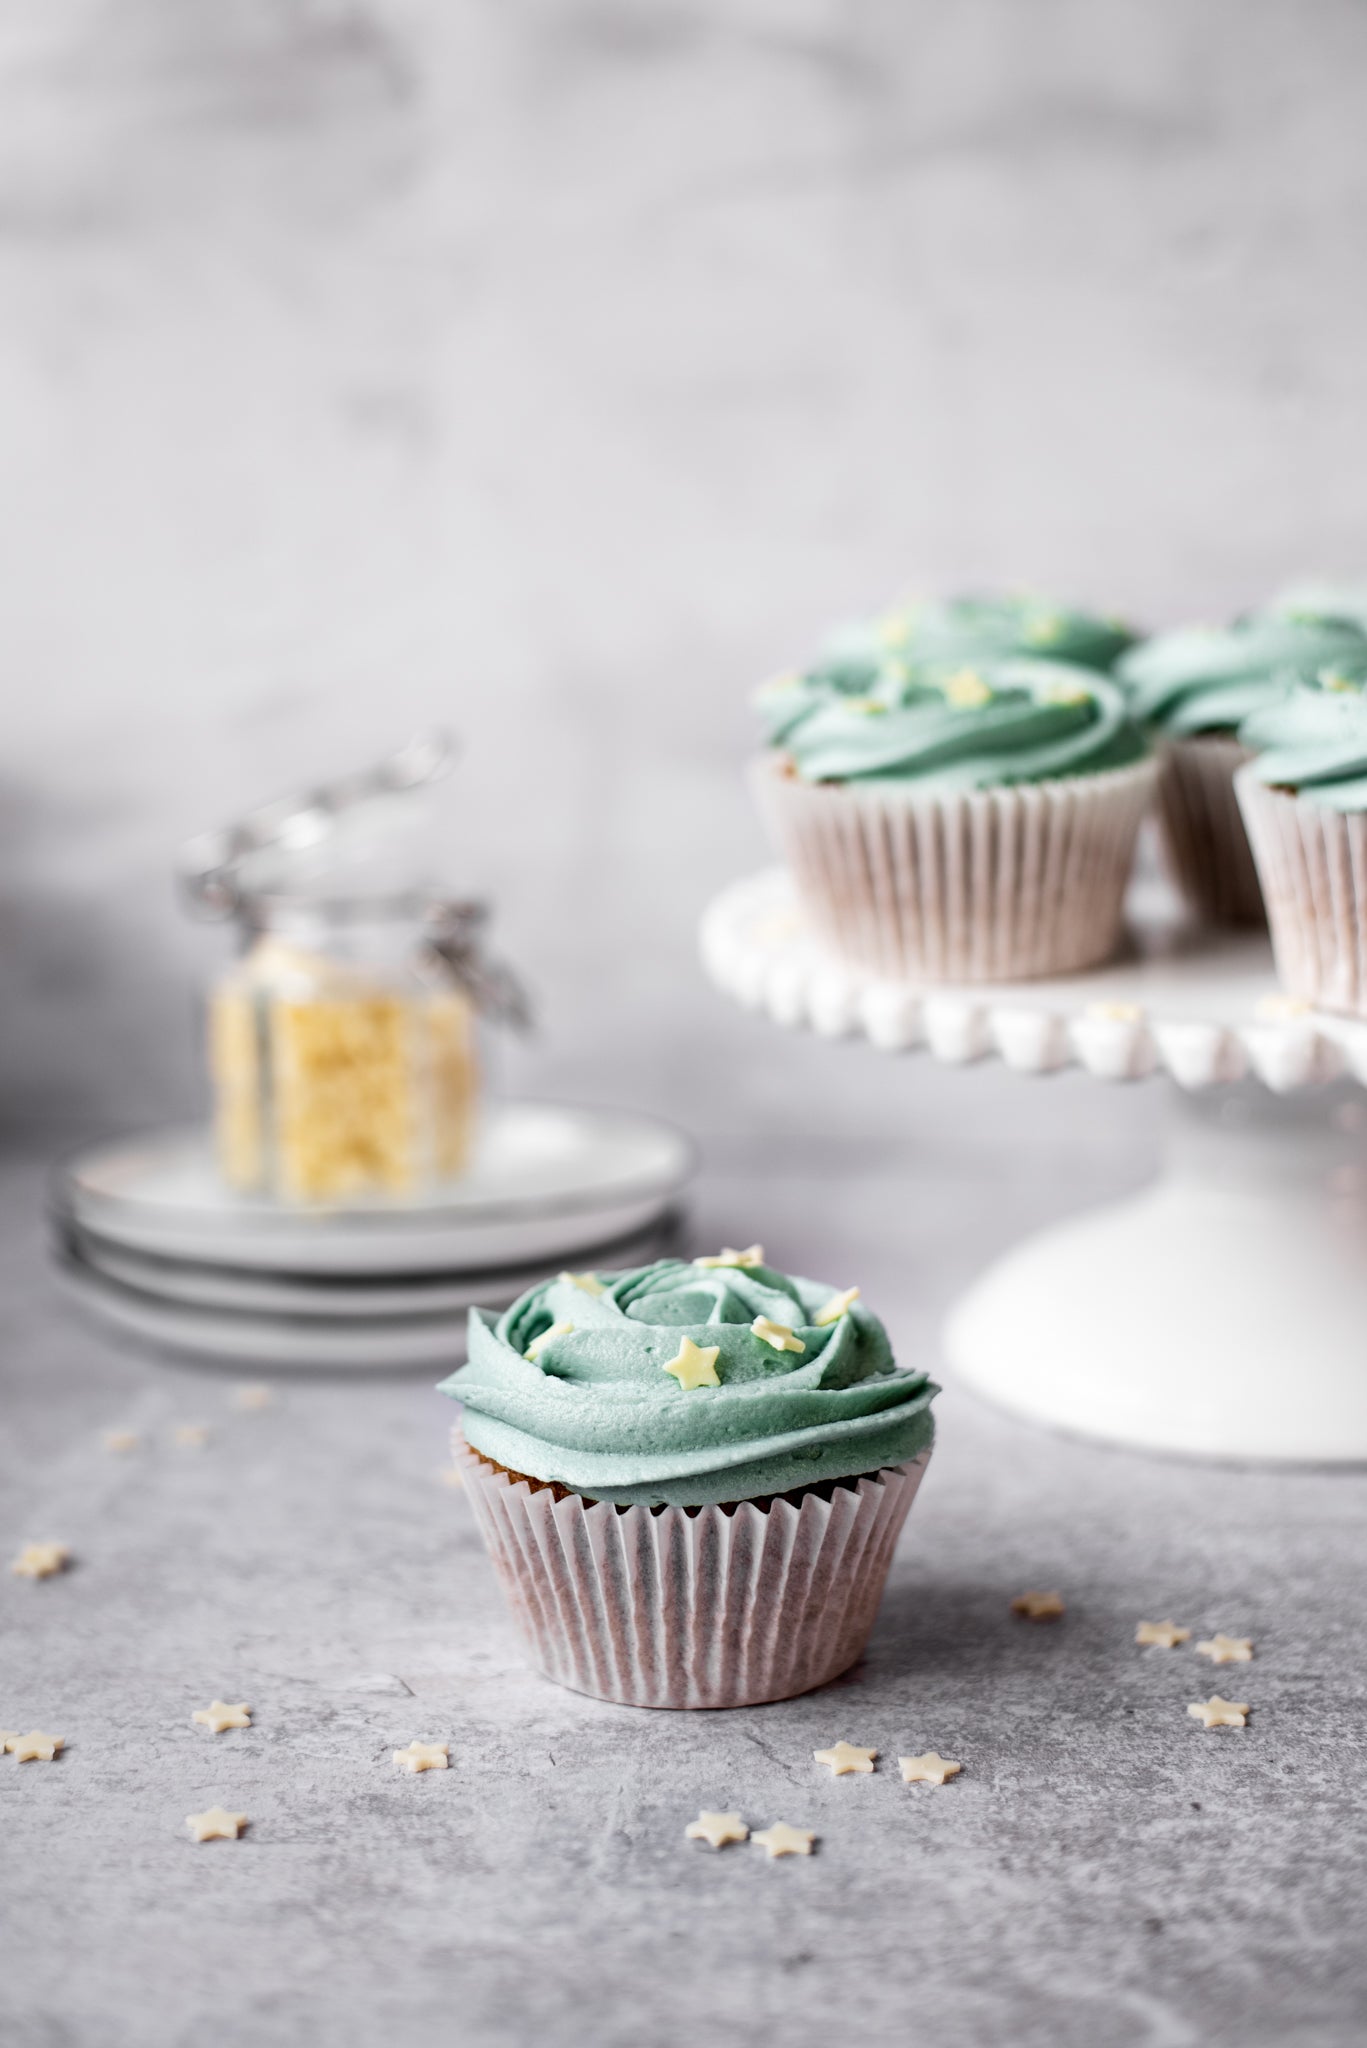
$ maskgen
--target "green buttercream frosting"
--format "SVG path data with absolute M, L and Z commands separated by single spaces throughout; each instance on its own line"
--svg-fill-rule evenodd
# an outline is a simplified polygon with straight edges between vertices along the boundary
M 836 1290 L 762 1266 L 744 1269 L 667 1261 L 600 1277 L 605 1291 L 596 1295 L 565 1278 L 532 1288 L 499 1317 L 476 1309 L 470 1314 L 468 1362 L 440 1388 L 463 1404 L 463 1433 L 473 1449 L 517 1472 L 608 1502 L 689 1506 L 757 1497 L 903 1463 L 931 1446 L 931 1400 L 938 1389 L 925 1375 L 897 1369 L 883 1324 L 856 1300 L 827 1326 L 814 1321 Z M 717 1384 L 686 1388 L 664 1367 L 679 1356 L 684 1338 L 716 1354 Z M 803 1350 L 776 1349 L 750 1327 L 758 1316 L 790 1329 Z M 566 1322 L 574 1327 L 537 1347 L 536 1340 Z
M 1249 772 L 1266 785 L 1293 789 L 1303 798 L 1339 812 L 1367 812 L 1367 659 L 1364 655 L 1354 678 L 1347 675 L 1296 687 L 1278 702 L 1255 713 L 1239 729 L 1239 739 L 1257 755 Z
M 835 698 L 868 695 L 906 680 L 915 664 L 948 664 L 951 668 L 1025 655 L 1107 671 L 1136 637 L 1128 626 L 1031 596 L 968 596 L 945 600 L 918 599 L 873 620 L 843 628 L 831 637 L 821 658 L 813 666 L 762 688 L 756 699 L 772 742 L 781 744 L 808 713 Z
M 1225 628 L 1191 626 L 1158 636 L 1127 653 L 1116 670 L 1138 718 L 1175 736 L 1233 732 L 1245 719 L 1282 699 L 1297 682 L 1312 680 L 1319 672 L 1367 655 L 1367 635 L 1353 619 L 1288 612 L 1283 615 L 1254 615 Z
M 1094 671 L 1067 664 L 1017 658 L 952 668 L 944 664 L 922 664 L 882 679 L 869 693 L 832 700 L 813 709 L 788 732 L 783 745 L 803 781 L 915 782 L 949 794 L 1091 774 L 1132 764 L 1145 756 L 1149 747 L 1115 684 Z

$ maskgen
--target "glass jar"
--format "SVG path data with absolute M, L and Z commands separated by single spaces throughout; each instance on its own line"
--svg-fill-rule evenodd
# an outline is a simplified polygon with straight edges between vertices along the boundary
M 388 902 L 275 900 L 248 904 L 243 955 L 212 991 L 209 1009 L 209 1046 L 219 1167 L 233 1189 L 301 1202 L 418 1194 L 459 1173 L 470 1158 L 479 1093 L 475 998 L 451 962 L 467 948 L 472 909 L 400 898 Z

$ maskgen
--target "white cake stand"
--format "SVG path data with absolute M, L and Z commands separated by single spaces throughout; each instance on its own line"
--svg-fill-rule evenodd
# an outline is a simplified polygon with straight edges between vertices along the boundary
M 1279 995 L 1265 936 L 1194 933 L 1167 889 L 1149 883 L 1132 893 L 1126 953 L 1101 971 L 1044 982 L 925 990 L 878 981 L 823 953 L 806 930 L 787 876 L 774 868 L 730 886 L 705 912 L 701 937 L 704 966 L 720 989 L 783 1025 L 834 1037 L 860 1032 L 888 1053 L 920 1048 L 955 1064 L 996 1056 L 1021 1073 L 1041 1075 L 1075 1064 L 1102 1081 L 1168 1075 L 1168 1163 L 1145 1193 L 1034 1235 L 983 1275 L 949 1314 L 945 1353 L 960 1378 L 1002 1406 L 1055 1427 L 1154 1451 L 1243 1459 L 1367 1463 L 1367 1102 L 1367 1025 L 1315 1013 Z

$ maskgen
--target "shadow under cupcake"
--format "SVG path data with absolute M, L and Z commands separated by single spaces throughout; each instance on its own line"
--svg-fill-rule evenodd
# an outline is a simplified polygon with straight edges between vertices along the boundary
M 870 1634 L 892 1555 L 933 1446 L 932 1381 L 896 1367 L 884 1327 L 850 1289 L 840 1291 L 775 1271 L 755 1247 L 689 1263 L 671 1259 L 619 1274 L 564 1274 L 531 1290 L 500 1317 L 471 1311 L 469 1361 L 441 1387 L 463 1405 L 454 1445 L 470 1503 L 532 1663 L 557 1682 L 604 1699 L 647 1707 L 728 1708 L 788 1697 L 827 1683 L 859 1659 Z

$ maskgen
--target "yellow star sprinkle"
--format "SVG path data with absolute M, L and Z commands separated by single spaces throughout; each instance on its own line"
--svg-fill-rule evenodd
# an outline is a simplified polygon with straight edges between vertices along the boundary
M 1169 1619 L 1161 1622 L 1141 1621 L 1136 1628 L 1135 1643 L 1141 1646 L 1155 1646 L 1171 1649 L 1189 1640 L 1192 1632 L 1189 1628 L 1181 1627 Z
M 203 1449 L 209 1441 L 210 1432 L 207 1426 L 202 1424 L 183 1424 L 176 1427 L 173 1433 L 173 1441 L 178 1448 L 191 1449 Z
M 828 1766 L 834 1776 L 852 1773 L 868 1774 L 872 1772 L 878 1751 L 872 1748 L 864 1748 L 853 1745 L 841 1739 L 833 1747 L 813 1752 L 816 1763 Z
M 186 1823 L 194 1842 L 199 1843 L 214 1839 L 237 1839 L 243 1828 L 249 1823 L 246 1814 L 230 1813 L 218 1805 L 202 1813 L 186 1816 Z
M 11 1564 L 11 1573 L 36 1580 L 60 1573 L 70 1561 L 70 1553 L 66 1546 L 50 1542 L 29 1543 L 24 1545 L 19 1555 Z
M 103 1438 L 103 1445 L 106 1451 L 112 1454 L 127 1454 L 139 1448 L 141 1439 L 135 1432 L 122 1430 L 105 1431 Z
M 1247 1714 L 1250 1710 L 1248 1703 L 1229 1702 L 1217 1694 L 1202 1702 L 1190 1703 L 1187 1709 L 1189 1716 L 1201 1721 L 1206 1729 L 1228 1726 L 1241 1729 L 1245 1727 Z
M 1319 673 L 1318 680 L 1324 690 L 1335 693 L 1350 693 L 1362 689 L 1362 682 L 1331 668 L 1327 668 Z
M 685 1335 L 678 1355 L 663 1365 L 662 1370 L 674 1376 L 684 1391 L 691 1391 L 703 1386 L 719 1386 L 721 1382 L 716 1371 L 716 1361 L 721 1347 L 700 1347 Z
M 755 1318 L 750 1327 L 755 1335 L 779 1352 L 805 1353 L 805 1342 L 797 1338 L 792 1329 L 760 1314 Z
M 1039 692 L 1038 701 L 1045 704 L 1068 708 L 1086 705 L 1092 701 L 1092 692 L 1083 684 L 1052 684 Z
M 1041 1591 L 1029 1590 L 1012 1600 L 1011 1611 L 1034 1621 L 1052 1620 L 1065 1614 L 1065 1605 L 1058 1591 Z
M 1311 1014 L 1311 1004 L 1304 999 L 1279 993 L 1272 993 L 1259 998 L 1255 1006 L 1256 1015 L 1263 1020 L 1271 1022 L 1289 1022 Z
M 936 1752 L 932 1751 L 915 1757 L 898 1757 L 902 1778 L 905 1783 L 924 1782 L 939 1786 L 961 1771 L 962 1765 L 956 1761 L 945 1759 Z
M 889 708 L 887 704 L 875 698 L 867 696 L 851 696 L 843 699 L 843 709 L 863 716 L 875 716 L 885 714 Z
M 1141 1006 L 1132 1002 L 1114 1001 L 1088 1003 L 1085 1014 L 1089 1020 L 1101 1022 L 1135 1023 L 1141 1021 L 1144 1013 Z
M 532 1341 L 524 1354 L 526 1361 L 534 1363 L 538 1360 L 542 1350 L 554 1340 L 573 1333 L 575 1328 L 574 1324 L 567 1320 L 558 1320 Z
M 449 1766 L 449 1745 L 445 1743 L 423 1743 L 414 1739 L 406 1748 L 393 1752 L 393 1761 L 396 1766 L 412 1774 L 418 1774 L 431 1769 L 446 1770 Z
M 18 1742 L 21 1738 L 17 1733 L 0 1729 L 0 1753 L 8 1753 L 14 1744 Z
M 687 1839 L 706 1841 L 714 1850 L 732 1842 L 743 1842 L 749 1838 L 749 1829 L 738 1814 L 702 1810 L 695 1821 L 688 1824 L 684 1832 Z
M 964 668 L 949 677 L 943 685 L 943 693 L 947 702 L 956 708 L 975 708 L 991 701 L 994 693 L 986 682 L 973 668 Z
M 592 1273 L 575 1273 L 563 1271 L 557 1275 L 559 1282 L 572 1285 L 590 1296 L 602 1296 L 606 1291 L 604 1284 Z
M 776 1822 L 767 1829 L 753 1833 L 751 1840 L 765 1848 L 769 1857 L 774 1858 L 794 1854 L 809 1856 L 816 1837 L 814 1831 L 803 1830 L 782 1822 Z
M 16 1735 L 8 1737 L 5 1744 L 6 1749 L 15 1755 L 18 1762 L 37 1760 L 52 1762 L 64 1745 L 64 1737 L 52 1736 L 33 1730 L 27 1735 Z
M 244 1704 L 230 1705 L 215 1699 L 208 1708 L 194 1711 L 191 1718 L 194 1723 L 207 1727 L 216 1735 L 230 1729 L 246 1728 L 251 1726 L 251 1709 Z
M 1209 1657 L 1215 1664 L 1246 1663 L 1253 1659 L 1253 1644 L 1251 1639 L 1233 1638 L 1218 1632 L 1213 1638 L 1195 1643 L 1195 1652 Z
M 812 1319 L 816 1327 L 824 1327 L 835 1323 L 844 1315 L 850 1306 L 860 1296 L 860 1289 L 856 1286 L 832 1296 Z
M 878 624 L 878 640 L 884 647 L 891 648 L 904 645 L 910 640 L 912 631 L 912 620 L 908 611 L 889 613 Z
M 1040 645 L 1052 644 L 1060 638 L 1064 629 L 1064 621 L 1057 614 L 1047 614 L 1032 622 L 1027 629 L 1026 637 L 1031 644 Z
M 749 1270 L 764 1266 L 764 1249 L 762 1245 L 755 1244 L 744 1250 L 724 1248 L 719 1255 L 697 1257 L 692 1261 L 695 1265 L 706 1269 L 732 1268 Z
M 235 1392 L 234 1405 L 243 1412 L 261 1411 L 274 1405 L 275 1397 L 273 1390 L 264 1384 L 247 1384 L 239 1387 Z

